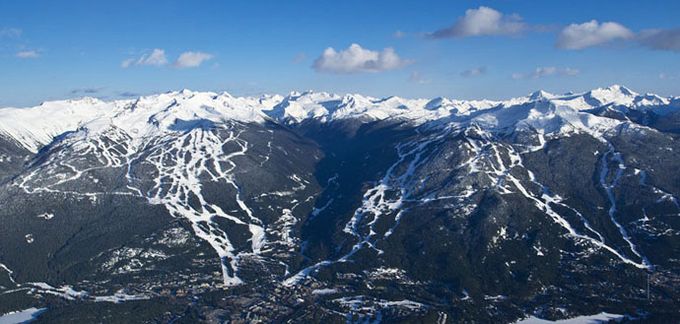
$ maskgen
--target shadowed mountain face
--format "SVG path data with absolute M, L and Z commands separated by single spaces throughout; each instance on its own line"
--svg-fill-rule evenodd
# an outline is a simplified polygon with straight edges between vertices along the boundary
M 93 320 L 109 314 L 123 321 L 276 321 L 333 322 L 373 320 L 443 322 L 461 321 L 510 322 L 531 315 L 552 320 L 605 312 L 655 320 L 677 320 L 680 282 L 680 149 L 677 132 L 677 99 L 638 94 L 616 85 L 578 95 L 557 96 L 543 92 L 502 102 L 476 101 L 383 99 L 310 93 L 250 98 L 184 91 L 140 98 L 134 101 L 103 102 L 95 99 L 55 102 L 27 109 L 0 109 L 0 260 L 0 313 L 32 307 L 47 307 L 39 320 Z M 39 117 L 49 111 L 61 119 L 53 123 Z

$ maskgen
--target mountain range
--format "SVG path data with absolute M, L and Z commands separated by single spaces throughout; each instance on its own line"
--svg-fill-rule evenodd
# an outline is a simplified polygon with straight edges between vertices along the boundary
M 185 90 L 114 101 L 86 98 L 45 102 L 32 108 L 0 108 L 0 314 L 25 309 L 40 309 L 37 321 L 206 322 L 513 322 L 532 317 L 554 320 L 604 313 L 617 315 L 626 321 L 678 321 L 680 290 L 680 98 L 640 94 L 620 85 L 579 93 L 553 94 L 542 91 L 504 101 L 480 100 L 377 98 L 355 94 L 339 95 L 311 91 L 280 96 L 236 97 L 229 94 Z

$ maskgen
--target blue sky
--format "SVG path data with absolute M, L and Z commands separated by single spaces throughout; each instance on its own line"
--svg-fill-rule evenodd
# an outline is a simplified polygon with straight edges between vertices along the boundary
M 427 1 L 129 1 L 43 1 L 0 1 L 0 106 L 26 106 L 48 100 L 89 95 L 106 98 L 117 98 L 184 88 L 199 90 L 226 91 L 236 95 L 253 95 L 263 93 L 287 93 L 293 90 L 312 90 L 380 96 L 430 97 L 441 96 L 464 99 L 487 98 L 496 99 L 522 95 L 538 89 L 554 92 L 578 91 L 614 84 L 623 84 L 639 92 L 653 92 L 665 95 L 680 95 L 680 25 L 677 19 L 680 8 L 679 1 Z

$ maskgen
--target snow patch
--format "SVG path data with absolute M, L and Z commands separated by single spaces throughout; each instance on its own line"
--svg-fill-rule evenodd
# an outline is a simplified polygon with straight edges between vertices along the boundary
M 534 316 L 515 322 L 517 324 L 546 324 L 550 323 L 569 324 L 593 324 L 606 322 L 613 321 L 619 321 L 624 319 L 626 317 L 623 315 L 611 314 L 610 313 L 602 312 L 602 313 L 591 315 L 578 316 L 573 318 L 554 321 L 541 319 Z
M 44 308 L 38 308 L 32 307 L 27 309 L 18 311 L 11 312 L 4 314 L 0 315 L 0 324 L 11 324 L 26 323 L 34 320 L 42 313 L 48 309 Z

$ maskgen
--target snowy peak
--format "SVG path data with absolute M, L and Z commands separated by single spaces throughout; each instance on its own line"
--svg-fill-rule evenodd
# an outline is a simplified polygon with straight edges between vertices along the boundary
M 316 119 L 328 115 L 329 111 L 324 103 L 331 101 L 338 101 L 341 97 L 323 92 L 316 93 L 312 91 L 308 91 L 303 93 L 292 92 L 279 103 L 275 105 L 268 115 L 274 119 L 290 123 L 298 123 L 306 119 Z
M 441 97 L 437 97 L 433 99 L 429 101 L 428 101 L 424 108 L 428 110 L 436 110 L 451 104 L 451 103 L 452 102 L 445 98 Z
M 0 109 L 0 135 L 5 135 L 30 151 L 37 152 L 39 148 L 51 142 L 53 138 L 66 132 L 76 130 L 83 124 L 93 120 L 113 109 L 118 104 L 105 102 L 98 99 L 86 97 L 81 99 L 44 102 L 37 106 L 29 108 L 6 108 Z
M 547 92 L 543 90 L 538 90 L 540 91 L 536 91 L 529 95 L 529 100 L 534 101 L 550 100 L 556 97 L 554 94 Z
M 634 102 L 634 106 L 639 107 L 654 106 L 669 105 L 672 101 L 668 98 L 664 98 L 659 96 L 655 94 L 649 94 L 636 96 Z
M 307 91 L 302 93 L 292 92 L 286 96 L 274 95 L 265 95 L 257 97 L 235 97 L 228 93 L 199 92 L 186 89 L 141 97 L 135 100 L 104 101 L 88 97 L 78 99 L 46 102 L 32 108 L 0 108 L 0 134 L 35 152 L 61 134 L 85 129 L 88 134 L 98 134 L 113 127 L 121 130 L 134 139 L 148 138 L 172 132 L 180 132 L 193 125 L 203 125 L 207 122 L 217 124 L 230 120 L 249 123 L 261 123 L 268 119 L 288 124 L 296 124 L 308 120 L 323 122 L 348 119 L 370 121 L 390 119 L 398 119 L 417 125 L 435 120 L 457 123 L 474 121 L 493 128 L 512 127 L 526 121 L 535 126 L 544 125 L 546 121 L 572 120 L 582 128 L 589 128 L 592 122 L 576 123 L 576 119 L 583 121 L 591 120 L 592 115 L 584 116 L 597 107 L 614 106 L 618 109 L 650 109 L 663 114 L 672 105 L 680 106 L 680 100 L 662 97 L 652 94 L 640 95 L 624 86 L 615 85 L 605 88 L 600 88 L 579 94 L 556 95 L 545 91 L 537 91 L 527 96 L 503 101 L 475 100 L 457 100 L 441 97 L 430 99 L 408 99 L 395 96 L 384 98 L 376 98 L 355 94 L 339 95 L 322 92 Z M 597 125 L 607 125 L 598 121 Z
M 111 119 L 111 124 L 124 131 L 133 138 L 141 135 L 148 137 L 170 132 L 183 132 L 188 125 L 197 124 L 198 121 L 216 123 L 222 123 L 228 120 L 259 123 L 264 121 L 266 116 L 262 111 L 273 106 L 268 97 L 255 98 L 251 97 L 237 98 L 226 93 L 220 94 L 209 92 L 195 92 L 184 90 L 179 92 L 166 93 L 162 95 L 142 97 L 127 109 L 120 109 Z
M 167 132 L 178 132 L 187 121 L 201 120 L 219 123 L 229 120 L 235 120 L 243 122 L 262 122 L 267 118 L 263 111 L 271 108 L 280 101 L 277 96 L 247 97 L 233 97 L 227 93 L 219 94 L 211 92 L 195 92 L 187 90 L 162 93 L 158 95 L 144 96 L 134 100 L 122 100 L 106 102 L 95 98 L 46 102 L 38 106 L 29 108 L 0 108 L 0 133 L 13 140 L 30 151 L 35 152 L 61 134 L 81 130 L 91 135 L 101 134 L 113 127 L 122 130 L 132 138 L 157 136 Z
M 638 94 L 623 86 L 617 85 L 613 85 L 606 88 L 599 88 L 592 90 L 586 94 L 586 97 L 590 99 L 595 100 L 601 105 L 613 104 L 618 105 L 628 105 L 632 104 Z

